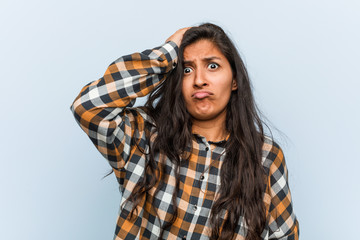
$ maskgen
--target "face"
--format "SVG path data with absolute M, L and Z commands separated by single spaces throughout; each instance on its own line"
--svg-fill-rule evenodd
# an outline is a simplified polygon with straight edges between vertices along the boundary
M 231 67 L 227 59 L 218 48 L 218 47 L 208 40 L 200 40 L 184 48 L 184 71 L 182 85 L 182 93 L 185 100 L 187 110 L 195 120 L 203 121 L 226 117 L 226 107 L 231 95 L 232 91 L 237 89 L 236 81 L 233 78 Z

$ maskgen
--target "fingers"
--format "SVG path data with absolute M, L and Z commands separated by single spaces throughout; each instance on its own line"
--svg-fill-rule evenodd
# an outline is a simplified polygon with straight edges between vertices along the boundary
M 178 45 L 176 46 L 180 46 L 183 36 L 186 31 L 192 27 L 185 27 L 187 28 L 182 28 L 178 30 L 166 40 L 166 42 L 171 41 L 175 42 Z

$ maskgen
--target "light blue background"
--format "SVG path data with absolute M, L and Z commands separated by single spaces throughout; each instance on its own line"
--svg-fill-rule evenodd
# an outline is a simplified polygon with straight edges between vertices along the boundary
M 70 104 L 84 85 L 100 77 L 111 62 L 120 56 L 160 45 L 178 28 L 209 21 L 219 24 L 229 31 L 244 58 L 254 85 L 256 97 L 260 107 L 271 122 L 286 135 L 275 133 L 285 153 L 290 174 L 289 178 L 295 210 L 300 222 L 301 239 L 358 239 L 360 189 L 358 185 L 359 160 L 359 114 L 360 2 L 356 0 L 332 0 L 194 1 L 165 1 L 65 0 L 61 1 L 47 0 L 2 0 L 0 4 L 0 27 L 1 35 L 0 54 L 1 78 L 0 211 L 0 239 L 62 240 L 67 239 L 112 239 L 117 216 L 120 197 L 114 176 L 100 180 L 111 169 L 75 122 L 69 109 Z

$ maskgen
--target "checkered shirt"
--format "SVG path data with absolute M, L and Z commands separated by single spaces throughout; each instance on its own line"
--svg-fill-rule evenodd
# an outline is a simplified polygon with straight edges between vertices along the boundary
M 161 46 L 153 49 L 121 57 L 109 65 L 103 77 L 86 85 L 72 104 L 71 108 L 77 121 L 99 151 L 109 162 L 119 183 L 122 196 L 121 205 L 117 221 L 114 239 L 158 239 L 161 226 L 170 219 L 173 213 L 172 199 L 175 183 L 174 165 L 167 157 L 160 154 L 156 155 L 156 161 L 166 163 L 165 179 L 166 183 L 154 197 L 154 188 L 145 196 L 141 200 L 137 208 L 137 214 L 135 218 L 130 219 L 129 214 L 132 207 L 131 202 L 124 201 L 129 197 L 135 186 L 144 176 L 146 161 L 145 155 L 153 139 L 147 139 L 151 132 L 156 134 L 156 127 L 144 123 L 153 121 L 142 108 L 133 108 L 136 98 L 145 96 L 157 86 L 176 65 L 178 48 L 174 42 L 168 42 Z M 183 161 L 180 167 L 180 183 L 177 195 L 178 215 L 175 222 L 164 234 L 164 239 L 189 239 L 202 240 L 209 239 L 210 230 L 209 223 L 209 218 L 214 198 L 220 187 L 220 171 L 225 154 L 224 142 L 209 142 L 202 136 L 193 134 L 192 145 L 187 150 L 191 150 L 191 159 Z M 279 146 L 267 137 L 263 146 L 262 162 L 266 175 L 266 188 L 264 194 L 264 201 L 266 208 L 266 226 L 262 235 L 262 239 L 298 239 L 298 222 L 294 213 L 287 178 L 287 170 L 283 154 Z M 240 216 L 234 239 L 245 239 L 247 228 L 244 218 Z M 225 211 L 221 219 L 225 216 Z

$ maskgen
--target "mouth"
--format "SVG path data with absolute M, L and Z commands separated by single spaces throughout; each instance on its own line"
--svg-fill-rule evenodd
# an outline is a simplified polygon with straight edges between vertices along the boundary
M 203 99 L 212 95 L 213 95 L 213 93 L 209 91 L 201 90 L 202 91 L 197 91 L 192 94 L 192 98 L 199 99 Z

